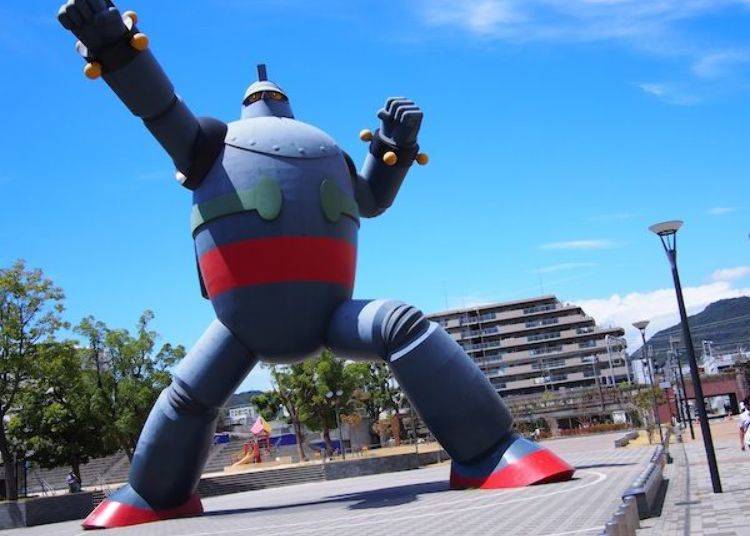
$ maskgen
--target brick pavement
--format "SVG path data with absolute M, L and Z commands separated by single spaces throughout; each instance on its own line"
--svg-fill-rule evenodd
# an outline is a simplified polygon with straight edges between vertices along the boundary
M 544 444 L 578 467 L 577 478 L 569 482 L 517 489 L 450 491 L 447 484 L 449 467 L 447 463 L 418 470 L 299 485 L 241 493 L 205 499 L 207 515 L 199 518 L 169 521 L 116 530 L 117 535 L 243 536 L 261 533 L 265 536 L 317 535 L 370 533 L 412 536 L 426 534 L 562 536 L 572 534 L 597 534 L 616 508 L 622 492 L 642 470 L 653 448 L 613 449 L 614 434 L 607 435 L 549 441 Z M 81 532 L 77 523 L 68 523 L 8 531 L 3 534 L 20 535 L 73 536 Z
M 682 444 L 673 444 L 670 449 L 675 460 L 673 464 L 666 466 L 665 475 L 669 482 L 661 517 L 642 522 L 642 529 L 638 531 L 638 536 L 750 536 L 750 457 L 750 453 L 740 451 L 735 422 L 718 422 L 711 425 L 723 491 L 722 495 L 713 493 L 702 440 L 696 425 L 696 441 L 689 441 L 689 434 L 685 432 L 686 442 Z

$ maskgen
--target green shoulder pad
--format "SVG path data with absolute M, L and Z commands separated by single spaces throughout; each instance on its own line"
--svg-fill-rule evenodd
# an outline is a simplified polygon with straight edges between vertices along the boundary
M 261 218 L 268 221 L 276 219 L 281 211 L 282 203 L 282 192 L 277 182 L 264 176 L 252 189 L 223 195 L 200 204 L 193 206 L 191 216 L 191 232 L 195 232 L 198 227 L 210 221 L 224 216 L 247 211 L 257 211 Z
M 338 221 L 342 215 L 348 216 L 357 221 L 359 217 L 359 212 L 357 202 L 351 197 L 345 194 L 334 181 L 325 178 L 320 185 L 321 207 L 327 220 L 334 223 Z

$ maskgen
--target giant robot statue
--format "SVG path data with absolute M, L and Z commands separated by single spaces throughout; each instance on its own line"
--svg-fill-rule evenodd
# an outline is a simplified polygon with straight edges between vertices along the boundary
M 328 135 L 311 125 L 295 120 L 285 91 L 266 78 L 265 66 L 258 67 L 259 80 L 250 85 L 243 100 L 240 120 L 226 124 L 216 119 L 196 118 L 179 96 L 148 48 L 148 38 L 137 29 L 135 12 L 121 14 L 108 0 L 71 0 L 59 10 L 58 21 L 78 38 L 77 49 L 87 62 L 83 72 L 92 80 L 101 76 L 131 112 L 141 120 L 174 161 L 178 181 L 194 195 L 190 223 L 203 295 L 211 301 L 217 317 L 174 372 L 173 383 L 161 394 L 144 427 L 133 458 L 128 484 L 110 496 L 85 519 L 84 528 L 116 527 L 202 513 L 202 504 L 195 491 L 212 441 L 218 410 L 258 361 L 283 364 L 303 360 L 326 347 L 349 359 L 382 360 L 388 363 L 409 400 L 452 459 L 451 484 L 454 488 L 499 488 L 570 479 L 575 469 L 547 450 L 511 432 L 512 416 L 489 382 L 463 350 L 439 325 L 429 321 L 417 308 L 394 300 L 352 300 L 359 219 L 377 217 L 390 207 L 412 163 L 427 164 L 427 156 L 419 152 L 417 137 L 423 113 L 410 99 L 390 97 L 378 114 L 380 129 L 359 134 L 370 145 L 361 172 Z

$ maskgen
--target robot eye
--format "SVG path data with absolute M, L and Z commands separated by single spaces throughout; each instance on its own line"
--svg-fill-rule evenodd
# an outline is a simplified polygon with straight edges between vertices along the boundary
M 276 101 L 284 100 L 284 95 L 279 92 L 273 91 L 268 92 L 268 94 L 273 100 L 278 100 Z
M 251 104 L 260 100 L 262 96 L 262 92 L 256 92 L 251 94 L 245 99 L 245 100 L 243 104 L 247 105 Z

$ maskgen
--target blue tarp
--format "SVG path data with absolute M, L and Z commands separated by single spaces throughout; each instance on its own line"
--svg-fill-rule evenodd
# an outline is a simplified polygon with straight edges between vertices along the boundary
M 216 433 L 215 435 L 214 433 L 213 443 L 216 444 L 225 444 L 230 442 L 230 437 L 228 433 Z

